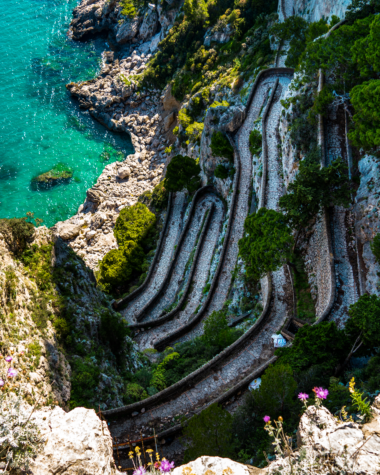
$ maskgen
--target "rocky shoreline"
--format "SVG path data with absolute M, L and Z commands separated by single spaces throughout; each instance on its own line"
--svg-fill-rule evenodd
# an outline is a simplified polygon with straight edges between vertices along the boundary
M 95 185 L 87 191 L 86 201 L 79 208 L 77 214 L 63 222 L 58 222 L 53 228 L 53 232 L 63 238 L 91 269 L 96 270 L 99 262 L 109 250 L 118 248 L 113 233 L 113 229 L 118 215 L 123 208 L 135 204 L 142 193 L 152 190 L 161 181 L 168 156 L 165 151 L 176 139 L 172 132 L 177 123 L 177 114 L 181 105 L 171 94 L 170 86 L 163 91 L 155 89 L 148 92 L 137 91 L 138 75 L 143 71 L 157 49 L 157 45 L 174 19 L 176 11 L 163 15 L 150 5 L 144 18 L 136 19 L 136 28 L 128 23 L 129 27 L 123 23 L 122 36 L 120 30 L 111 27 L 118 19 L 120 8 L 114 1 L 113 5 L 115 18 L 109 18 L 105 12 L 111 7 L 102 2 L 102 22 L 92 19 L 92 30 L 88 25 L 89 19 L 98 4 L 83 0 L 74 11 L 74 18 L 71 24 L 70 33 L 74 39 L 81 39 L 107 29 L 110 35 L 119 46 L 117 53 L 105 51 L 103 64 L 99 75 L 94 79 L 79 83 L 71 83 L 66 86 L 72 96 L 78 100 L 81 109 L 88 110 L 92 117 L 114 132 L 129 134 L 135 153 L 127 156 L 123 162 L 115 162 L 106 166 Z M 161 32 L 153 36 L 159 27 Z M 133 42 L 127 47 L 126 41 Z

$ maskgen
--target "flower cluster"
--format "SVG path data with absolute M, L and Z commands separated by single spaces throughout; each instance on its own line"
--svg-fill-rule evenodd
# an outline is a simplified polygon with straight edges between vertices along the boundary
M 132 451 L 129 452 L 129 457 L 132 461 L 134 466 L 134 470 L 133 475 L 143 475 L 147 473 L 156 475 L 160 474 L 161 475 L 165 473 L 170 473 L 174 466 L 174 462 L 170 462 L 164 458 L 160 462 L 160 457 L 158 451 L 156 454 L 156 462 L 153 461 L 153 449 L 147 449 L 146 452 L 149 455 L 150 461 L 147 465 L 149 469 L 148 472 L 143 464 L 141 458 L 141 451 L 138 445 L 135 449 L 135 453 Z
M 9 366 L 7 370 L 7 377 L 9 378 L 13 378 L 17 376 L 18 372 L 15 368 L 12 367 L 12 363 L 13 359 L 12 356 L 9 355 L 4 358 L 7 363 L 9 363 Z M 3 389 L 6 384 L 5 378 L 7 378 L 4 376 L 2 377 L 0 377 L 0 389 Z M 0 355 L 0 359 L 3 359 L 3 357 L 4 356 Z M 20 353 L 23 355 L 23 352 Z

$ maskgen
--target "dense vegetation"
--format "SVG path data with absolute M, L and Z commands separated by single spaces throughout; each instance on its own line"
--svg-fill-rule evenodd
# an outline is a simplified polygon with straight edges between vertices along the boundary
M 65 356 L 71 367 L 71 374 L 66 375 L 71 384 L 70 408 L 81 406 L 97 408 L 104 408 L 122 403 L 125 375 L 139 366 L 144 358 L 136 352 L 126 324 L 119 314 L 113 311 L 107 298 L 97 289 L 91 272 L 74 252 L 60 240 L 54 243 L 45 238 L 41 244 L 31 242 L 36 229 L 29 221 L 35 218 L 30 212 L 27 217 L 22 219 L 2 220 L 0 230 L 16 262 L 16 268 L 10 266 L 5 269 L 5 290 L 6 304 L 0 313 L 2 328 L 6 340 L 0 343 L 1 352 L 25 339 L 23 332 L 28 331 L 36 339 L 27 346 L 32 365 L 27 367 L 29 371 L 36 371 L 39 367 L 42 353 L 40 341 L 51 341 L 51 332 L 55 333 L 57 347 Z M 24 308 L 31 317 L 33 326 L 20 329 L 19 324 L 15 324 L 18 320 L 20 309 L 16 302 L 19 287 L 26 284 L 21 283 L 15 269 L 25 275 L 33 285 L 27 284 L 29 300 L 24 302 Z M 55 364 L 50 368 L 56 369 L 47 373 L 51 385 L 59 385 L 56 375 L 66 367 Z M 48 404 L 54 403 L 49 394 Z
M 114 295 L 120 295 L 128 291 L 130 292 L 144 281 L 154 254 L 154 250 L 158 239 L 161 224 L 159 220 L 161 212 L 167 203 L 168 193 L 164 183 L 160 183 L 153 191 L 141 195 L 139 202 L 130 207 L 122 209 L 116 221 L 114 233 L 119 249 L 110 250 L 104 257 L 99 265 L 99 271 L 97 276 L 98 284 L 102 290 Z
M 198 163 L 193 159 L 187 156 L 175 155 L 171 160 L 167 168 L 165 179 L 165 188 L 169 191 L 174 192 L 181 191 L 185 189 L 190 193 L 194 193 L 200 186 L 200 178 L 199 176 L 201 169 Z
M 379 127 L 379 120 L 377 115 L 380 65 L 379 58 L 380 47 L 377 34 L 380 30 L 380 20 L 376 13 L 380 13 L 380 6 L 377 1 L 359 0 L 353 2 L 346 15 L 348 21 L 332 32 L 327 38 L 322 36 L 339 19 L 333 18 L 329 26 L 323 19 L 318 22 L 309 24 L 300 17 L 290 17 L 282 24 L 276 24 L 271 31 L 281 41 L 290 40 L 290 48 L 285 65 L 295 67 L 301 74 L 298 87 L 315 81 L 320 68 L 330 79 L 319 95 L 314 92 L 308 114 L 309 123 L 313 123 L 313 114 L 318 113 L 325 114 L 330 104 L 343 105 L 350 119 L 350 127 L 349 138 L 353 145 L 368 152 L 377 153 L 380 142 L 378 133 Z M 333 71 L 334 75 L 328 75 Z
M 224 349 L 229 346 L 238 338 L 242 335 L 242 331 L 228 327 L 227 313 L 223 310 L 218 312 L 214 312 L 205 320 L 204 329 L 204 334 L 189 341 L 177 344 L 172 348 L 168 347 L 164 352 L 159 355 L 156 363 L 145 366 L 134 375 L 127 387 L 124 400 L 126 404 L 139 401 L 179 381 L 197 369 L 205 364 Z M 156 350 L 151 350 L 154 354 Z
M 357 331 L 352 333 L 349 327 L 356 324 L 352 318 L 346 330 L 339 330 L 333 322 L 325 322 L 315 326 L 305 326 L 298 331 L 292 346 L 275 350 L 280 359 L 265 371 L 259 388 L 246 393 L 244 401 L 232 417 L 221 408 L 214 405 L 191 419 L 184 431 L 188 442 L 188 447 L 185 455 L 186 459 L 195 458 L 201 455 L 213 455 L 227 457 L 257 466 L 266 466 L 266 456 L 273 457 L 273 447 L 264 429 L 263 417 L 268 414 L 273 419 L 282 415 L 286 432 L 293 438 L 298 425 L 299 416 L 304 410 L 297 396 L 299 392 L 308 393 L 312 399 L 312 389 L 316 386 L 327 387 L 330 393 L 324 405 L 335 414 L 339 413 L 344 405 L 349 414 L 355 415 L 358 410 L 350 396 L 349 382 L 353 375 L 364 397 L 372 400 L 380 392 L 379 379 L 380 358 L 376 353 L 378 342 L 377 338 L 360 350 L 359 355 L 376 355 L 370 358 L 368 365 L 360 369 L 343 365 L 357 336 Z M 350 315 L 358 311 L 360 322 L 371 320 L 372 324 L 376 325 L 376 319 L 372 317 L 371 310 L 366 307 L 366 297 L 350 308 Z M 204 434 L 209 434 L 210 428 L 213 428 L 216 437 L 208 441 Z M 380 298 L 372 296 L 374 306 L 380 305 Z

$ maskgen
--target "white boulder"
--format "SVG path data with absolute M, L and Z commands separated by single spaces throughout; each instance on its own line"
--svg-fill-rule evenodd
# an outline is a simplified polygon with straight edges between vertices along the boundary
M 118 171 L 117 175 L 119 179 L 124 179 L 129 177 L 131 173 L 131 169 L 127 166 L 122 166 Z
M 263 470 L 250 466 L 238 463 L 227 458 L 203 456 L 193 461 L 176 468 L 173 470 L 172 475 L 246 475 L 255 475 L 266 474 Z
M 31 465 L 31 474 L 36 475 L 51 475 L 56 474 L 79 475 L 114 475 L 118 474 L 113 458 L 112 440 L 106 422 L 102 422 L 93 410 L 82 408 L 77 408 L 67 413 L 58 407 L 52 409 L 46 408 L 33 414 L 32 419 L 38 426 L 42 436 L 47 441 L 41 451 Z

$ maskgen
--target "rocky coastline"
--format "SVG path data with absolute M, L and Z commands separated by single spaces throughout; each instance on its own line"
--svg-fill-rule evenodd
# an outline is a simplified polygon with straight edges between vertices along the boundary
M 177 123 L 177 114 L 181 104 L 172 96 L 170 86 L 163 91 L 155 89 L 145 92 L 137 91 L 138 77 L 157 50 L 157 44 L 173 22 L 177 10 L 171 10 L 163 13 L 162 8 L 149 5 L 146 14 L 129 22 L 120 23 L 120 6 L 115 2 L 94 4 L 90 1 L 83 0 L 74 11 L 73 20 L 70 26 L 70 35 L 78 41 L 103 31 L 108 31 L 110 39 L 116 46 L 116 51 L 104 52 L 101 72 L 95 79 L 78 83 L 71 83 L 66 86 L 71 95 L 78 100 L 81 109 L 88 110 L 92 117 L 110 130 L 130 136 L 135 153 L 127 156 L 123 162 L 117 162 L 107 165 L 93 187 L 87 191 L 86 201 L 79 207 L 77 214 L 63 222 L 57 222 L 52 231 L 66 241 L 91 269 L 96 270 L 99 262 L 109 250 L 118 248 L 113 233 L 113 229 L 118 215 L 123 208 L 135 204 L 142 193 L 150 191 L 161 181 L 168 156 L 165 151 L 176 139 L 172 132 Z

